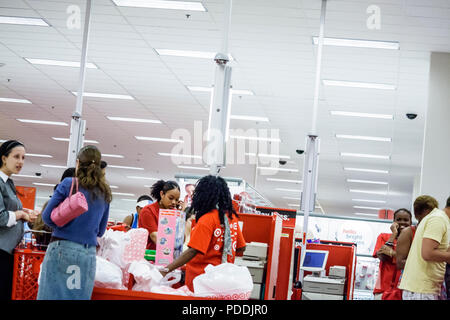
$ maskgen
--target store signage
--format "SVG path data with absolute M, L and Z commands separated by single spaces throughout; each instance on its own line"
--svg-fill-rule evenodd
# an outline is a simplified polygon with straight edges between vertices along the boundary
M 373 233 L 372 229 L 368 223 L 364 221 L 345 221 L 338 227 L 336 235 L 338 241 L 356 243 L 358 249 L 358 253 L 370 254 L 373 247 L 373 243 L 376 237 Z
M 296 210 L 283 209 L 277 208 L 261 207 L 257 207 L 257 214 L 268 215 L 272 216 L 272 215 L 276 214 L 277 215 L 281 218 L 282 222 L 282 226 L 285 227 L 295 228 L 296 214 Z

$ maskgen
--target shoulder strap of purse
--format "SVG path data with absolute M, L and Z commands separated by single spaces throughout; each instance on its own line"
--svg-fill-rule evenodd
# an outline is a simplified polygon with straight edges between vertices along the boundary
M 69 194 L 70 197 L 73 193 L 72 194 L 74 184 L 74 180 L 76 184 L 76 189 L 75 193 L 78 192 L 78 182 L 77 178 L 72 178 L 72 182 L 71 187 Z

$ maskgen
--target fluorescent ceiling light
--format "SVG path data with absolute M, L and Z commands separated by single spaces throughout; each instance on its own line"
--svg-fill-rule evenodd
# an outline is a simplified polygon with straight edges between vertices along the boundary
M 384 185 L 388 185 L 388 182 L 381 181 L 365 180 L 349 179 L 347 179 L 347 182 L 359 183 L 374 184 Z
M 42 186 L 54 187 L 56 184 L 42 183 L 38 183 L 34 182 L 33 185 Z
M 139 140 L 151 141 L 162 142 L 183 143 L 185 142 L 183 140 L 175 139 L 163 138 L 151 137 L 135 136 L 136 139 Z
M 68 142 L 71 140 L 68 138 L 62 138 L 56 137 L 52 137 L 52 139 L 56 141 L 61 141 Z M 86 139 L 85 138 L 84 143 L 89 143 L 98 144 L 99 142 L 95 140 L 90 140 Z
M 301 198 L 297 197 L 289 197 L 285 196 L 281 198 L 285 199 L 296 200 L 301 200 Z
M 379 200 L 363 199 L 352 199 L 352 201 L 358 202 L 362 202 L 377 203 L 385 203 L 387 202 L 383 200 Z
M 323 79 L 323 84 L 329 86 L 351 87 L 358 88 L 378 89 L 387 90 L 396 90 L 396 86 L 391 84 L 372 83 L 360 82 L 347 81 L 339 80 L 331 80 L 325 79 L 324 81 Z
M 160 179 L 151 177 L 136 176 L 127 176 L 127 178 L 134 179 L 139 179 L 150 180 L 154 180 L 156 181 Z
M 6 98 L 0 98 L 0 102 L 7 102 L 16 103 L 31 104 L 32 102 L 28 100 L 24 99 L 20 99 Z
M 381 208 L 374 207 L 362 206 L 353 206 L 353 208 L 357 209 L 361 209 L 376 210 L 381 210 Z
M 357 47 L 368 48 L 384 49 L 399 50 L 399 42 L 386 41 L 366 40 L 353 39 L 337 38 L 324 38 L 323 41 L 324 45 L 335 46 Z M 319 38 L 317 37 L 313 37 L 313 43 L 317 46 Z
M 112 189 L 118 189 L 119 187 L 114 185 L 110 185 L 108 186 Z
M 360 117 L 367 118 L 371 118 L 384 119 L 393 120 L 393 115 L 385 114 L 384 114 L 362 113 L 358 112 L 336 111 L 330 111 L 331 115 L 340 116 Z
M 32 64 L 43 65 L 59 66 L 68 67 L 80 67 L 80 62 L 70 61 L 53 60 L 49 59 L 43 59 L 27 58 L 23 58 Z M 86 68 L 94 69 L 98 69 L 98 68 L 95 64 L 91 63 L 87 62 L 89 63 L 86 63 Z
M 300 205 L 298 204 L 288 204 L 288 206 L 296 207 L 300 207 Z
M 41 26 L 45 26 L 49 27 L 50 25 L 44 20 L 40 18 L 34 18 L 20 17 L 4 16 L 0 16 L 0 23 L 5 24 L 13 24 L 26 25 Z
M 245 136 L 237 136 L 231 135 L 228 137 L 235 139 L 249 140 L 264 141 L 276 142 L 280 142 L 282 141 L 278 138 L 271 138 L 263 137 Z
M 356 214 L 354 215 L 368 216 L 373 217 L 377 217 L 378 219 L 378 214 L 361 213 L 358 212 L 353 214 Z
M 390 156 L 382 155 L 365 154 L 355 153 L 341 152 L 340 155 L 344 157 L 346 156 L 351 157 L 358 157 L 367 158 L 382 159 L 386 160 L 390 159 Z
M 258 154 L 258 157 L 272 158 L 281 159 L 290 159 L 290 156 L 286 155 L 267 154 Z M 256 156 L 256 153 L 245 153 L 245 155 L 252 156 Z
M 136 202 L 136 200 L 134 199 L 126 199 L 124 198 L 119 200 L 124 201 Z
M 147 119 L 137 118 L 133 118 L 119 117 L 107 116 L 108 119 L 114 121 L 134 122 L 145 123 L 151 123 L 160 124 L 163 123 L 159 120 Z
M 66 169 L 67 167 L 68 166 L 55 165 L 45 164 L 41 164 L 39 165 L 43 167 L 54 168 L 59 168 Z
M 32 175 L 18 174 L 13 174 L 13 177 L 31 178 L 41 179 L 43 177 L 41 176 Z
M 38 154 L 26 153 L 25 156 L 34 157 L 50 158 L 54 158 L 50 155 L 42 154 Z
M 254 95 L 254 92 L 250 90 L 233 89 L 231 89 L 232 94 L 241 95 Z
M 376 191 L 364 190 L 354 189 L 350 189 L 349 192 L 356 193 L 372 194 L 383 195 L 387 195 L 387 191 Z
M 300 184 L 304 182 L 300 180 L 298 180 L 281 179 L 276 178 L 268 178 L 266 179 L 267 181 L 282 182 L 293 183 Z
M 159 48 L 154 50 L 161 56 L 169 56 L 188 57 L 195 58 L 210 59 L 214 59 L 217 53 L 216 52 L 200 51 L 183 50 L 163 49 Z M 229 57 L 230 61 L 234 60 L 230 53 Z
M 387 174 L 390 172 L 387 170 L 380 170 L 374 169 L 360 168 L 356 168 L 344 167 L 344 170 L 349 171 L 363 172 L 374 173 L 380 173 Z
M 291 172 L 298 172 L 298 169 L 279 168 L 273 167 L 257 167 L 257 169 L 264 170 L 282 171 Z
M 165 156 L 174 157 L 191 158 L 198 159 L 202 159 L 202 156 L 195 155 L 183 154 L 165 153 L 159 152 L 158 155 Z
M 68 124 L 64 122 L 50 121 L 37 120 L 25 119 L 15 119 L 18 121 L 25 123 L 41 124 L 48 125 L 66 126 L 68 126 Z
M 390 142 L 393 140 L 390 138 L 380 137 L 366 136 L 348 135 L 340 134 L 336 134 L 336 138 L 349 139 L 360 140 L 373 141 L 386 142 Z
M 108 164 L 107 168 L 116 168 L 121 169 L 138 170 L 144 170 L 144 168 L 136 167 L 125 166 L 113 165 Z
M 183 169 L 201 170 L 209 171 L 210 169 L 206 167 L 201 167 L 189 166 L 179 165 L 176 167 Z
M 133 97 L 129 95 L 113 94 L 94 93 L 84 92 L 83 94 L 83 98 L 84 97 L 103 98 L 112 99 L 131 100 L 135 100 L 134 99 Z M 72 91 L 72 95 L 73 93 L 76 97 L 78 94 L 78 92 L 76 92 Z
M 101 156 L 104 157 L 119 158 L 124 158 L 124 156 L 123 155 L 111 154 L 106 154 L 102 153 Z
M 302 191 L 303 190 L 293 189 L 279 188 L 275 188 L 275 190 L 282 191 L 292 192 L 296 192 L 301 193 Z
M 162 9 L 182 10 L 191 11 L 204 11 L 205 13 L 206 9 L 201 2 L 176 1 L 149 0 L 113 0 L 116 6 L 145 8 Z
M 129 193 L 112 192 L 113 195 L 129 196 L 135 196 L 135 194 Z
M 211 87 L 193 86 L 187 86 L 187 87 L 190 91 L 201 92 L 207 92 L 211 93 L 213 90 L 213 88 Z M 232 94 L 241 95 L 254 95 L 254 92 L 250 90 L 234 89 L 230 89 L 230 90 Z
M 241 115 L 230 115 L 230 119 L 237 120 L 243 120 L 254 121 L 269 122 L 269 119 L 266 117 L 251 116 Z

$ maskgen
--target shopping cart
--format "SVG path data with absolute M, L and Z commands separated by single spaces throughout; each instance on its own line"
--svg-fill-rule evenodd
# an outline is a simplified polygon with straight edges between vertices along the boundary
M 45 255 L 45 251 L 48 244 L 44 243 L 36 243 L 34 238 L 30 241 L 22 241 L 16 248 L 14 252 L 13 280 L 12 291 L 12 300 L 36 300 L 38 289 L 38 278 L 40 271 L 40 267 Z M 30 230 L 25 233 L 34 233 L 51 234 L 51 232 L 34 230 Z

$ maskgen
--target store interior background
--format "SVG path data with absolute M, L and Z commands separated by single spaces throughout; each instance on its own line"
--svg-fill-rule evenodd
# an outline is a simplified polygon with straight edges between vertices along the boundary
M 321 140 L 317 189 L 318 213 L 351 217 L 376 218 L 379 208 L 396 209 L 403 207 L 410 208 L 420 179 L 429 87 L 430 53 L 450 51 L 450 1 L 386 0 L 375 3 L 381 9 L 379 29 L 371 25 L 372 1 L 329 1 L 327 5 L 325 37 L 399 42 L 399 50 L 324 45 L 317 131 Z M 224 1 L 206 0 L 201 2 L 207 11 L 168 10 L 117 6 L 113 0 L 94 0 L 87 61 L 97 66 L 86 70 L 85 93 L 126 95 L 125 99 L 84 97 L 83 119 L 87 120 L 86 139 L 95 141 L 102 153 L 121 157 L 104 157 L 108 164 L 106 176 L 114 191 L 110 218 L 120 220 L 134 211 L 137 197 L 150 192 L 148 187 L 157 180 L 128 178 L 134 176 L 158 179 L 173 179 L 176 173 L 208 174 L 201 169 L 182 169 L 160 153 L 170 153 L 176 143 L 137 140 L 136 136 L 167 138 L 177 129 L 186 129 L 194 136 L 194 124 L 200 120 L 205 131 L 208 124 L 210 92 L 192 90 L 188 87 L 211 87 L 214 82 L 214 63 L 213 59 L 158 55 L 159 49 L 217 52 L 221 45 Z M 298 209 L 302 185 L 298 183 L 268 181 L 267 178 L 302 180 L 304 155 L 298 155 L 295 149 L 306 149 L 305 140 L 311 126 L 317 48 L 312 39 L 319 34 L 321 2 L 316 0 L 248 0 L 233 2 L 229 48 L 233 59 L 232 85 L 234 89 L 251 91 L 233 95 L 231 115 L 261 117 L 269 121 L 231 120 L 231 129 L 279 129 L 279 155 L 290 156 L 282 169 L 295 169 L 299 172 L 280 171 L 268 176 L 259 169 L 256 189 L 276 207 Z M 0 16 L 43 18 L 50 26 L 35 26 L 0 24 L 0 98 L 25 99 L 30 103 L 0 102 L 0 140 L 17 139 L 25 144 L 27 153 L 46 155 L 51 157 L 27 156 L 22 176 L 13 177 L 16 185 L 37 187 L 36 208 L 40 208 L 53 192 L 53 185 L 58 183 L 67 161 L 68 142 L 52 139 L 69 137 L 71 115 L 75 109 L 80 68 L 34 64 L 25 59 L 80 61 L 83 35 L 85 0 L 0 0 Z M 253 185 L 256 166 L 248 164 L 226 165 L 220 176 L 241 178 Z M 330 85 L 324 80 L 333 80 L 385 84 L 383 89 L 360 88 Z M 391 119 L 363 118 L 331 115 L 334 110 L 392 115 Z M 111 121 L 106 116 L 152 119 L 162 123 L 140 123 Z M 340 134 L 390 138 L 392 141 L 371 141 L 337 138 Z M 65 126 L 24 123 L 16 119 L 28 119 L 66 122 Z M 387 160 L 342 156 L 341 152 L 387 156 Z M 348 171 L 343 168 L 361 168 L 389 171 L 385 173 Z M 384 184 L 349 182 L 348 179 L 376 181 Z M 373 191 L 379 194 L 353 193 L 351 189 Z M 407 119 L 406 113 L 417 113 L 416 120 Z M 112 166 L 134 167 L 143 169 L 121 169 Z M 62 166 L 57 168 L 42 165 Z

